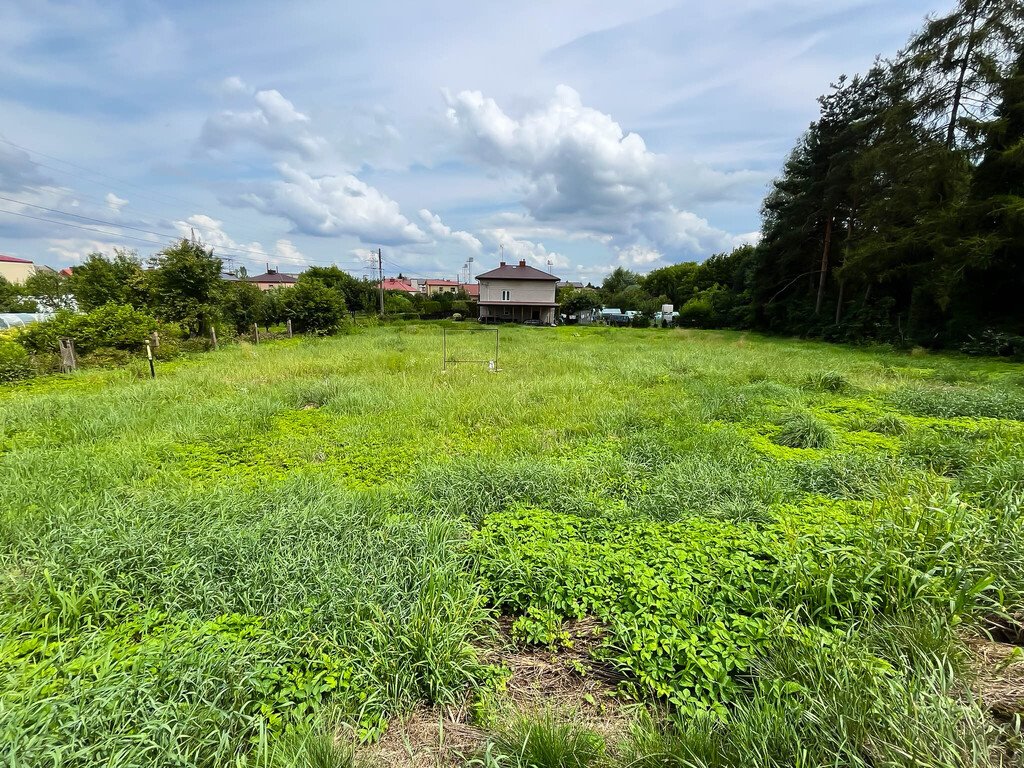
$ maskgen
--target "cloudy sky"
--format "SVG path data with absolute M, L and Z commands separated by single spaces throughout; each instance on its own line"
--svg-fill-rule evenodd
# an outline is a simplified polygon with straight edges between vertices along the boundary
M 368 274 L 367 255 L 382 247 L 387 274 L 456 277 L 472 257 L 474 274 L 495 265 L 502 245 L 507 260 L 522 258 L 567 278 L 593 280 L 620 263 L 638 271 L 704 257 L 757 237 L 760 200 L 797 136 L 816 115 L 815 99 L 840 74 L 866 70 L 876 54 L 894 54 L 927 13 L 945 11 L 952 0 L 687 0 L 464 2 L 193 2 L 4 0 L 0 13 L 0 252 L 62 267 L 119 244 L 148 256 L 179 235 L 194 233 L 231 264 L 262 272 L 266 263 L 294 272 L 306 265 L 334 263 L 357 275 Z

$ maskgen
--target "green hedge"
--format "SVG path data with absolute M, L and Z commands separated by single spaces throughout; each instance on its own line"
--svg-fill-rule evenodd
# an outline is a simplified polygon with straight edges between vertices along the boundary
M 27 351 L 20 345 L 9 339 L 0 339 L 0 382 L 10 382 L 31 377 L 35 373 Z
M 154 331 L 160 330 L 162 337 L 174 337 L 175 331 L 163 326 L 152 316 L 126 305 L 107 304 L 87 313 L 77 313 L 70 311 L 61 311 L 52 319 L 27 326 L 20 331 L 16 339 L 29 353 L 53 353 L 58 351 L 60 339 L 66 337 L 73 339 L 76 353 L 83 355 L 103 348 L 137 352 Z

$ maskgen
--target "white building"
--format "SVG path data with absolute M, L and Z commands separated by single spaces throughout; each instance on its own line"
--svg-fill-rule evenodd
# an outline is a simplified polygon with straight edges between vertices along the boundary
M 32 261 L 4 255 L 0 255 L 0 276 L 4 277 L 8 282 L 15 284 L 24 284 L 26 280 L 35 273 L 36 268 Z
M 556 285 L 559 281 L 558 277 L 526 265 L 522 259 L 517 265 L 507 265 L 502 261 L 498 268 L 481 274 L 477 278 L 479 285 L 479 310 L 481 322 L 527 322 L 553 325 L 556 320 L 557 305 L 556 300 Z

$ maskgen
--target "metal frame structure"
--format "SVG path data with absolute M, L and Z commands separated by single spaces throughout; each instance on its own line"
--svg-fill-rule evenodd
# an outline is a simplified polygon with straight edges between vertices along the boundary
M 470 363 L 489 364 L 493 364 L 493 370 L 498 370 L 499 339 L 499 328 L 474 328 L 450 329 L 442 327 L 442 371 L 446 373 L 448 364 Z M 480 334 L 494 334 L 494 358 L 491 360 L 484 360 L 448 358 L 447 347 L 447 336 L 449 332 L 459 333 Z

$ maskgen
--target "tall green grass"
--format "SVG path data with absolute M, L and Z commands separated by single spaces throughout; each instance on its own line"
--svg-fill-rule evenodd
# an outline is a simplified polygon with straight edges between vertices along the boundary
M 342 337 L 235 347 L 159 367 L 154 381 L 143 367 L 59 376 L 0 389 L 0 759 L 13 766 L 196 766 L 348 763 L 353 756 L 325 733 L 370 740 L 416 704 L 460 702 L 467 689 L 494 675 L 479 658 L 498 611 L 562 619 L 597 614 L 605 624 L 604 661 L 618 666 L 633 696 L 690 713 L 690 720 L 645 730 L 669 754 L 699 764 L 951 764 L 953 748 L 967 766 L 991 739 L 982 712 L 956 695 L 962 670 L 942 643 L 924 643 L 993 613 L 1012 621 L 1024 595 L 1024 534 L 1018 513 L 1024 486 L 1019 374 L 1011 365 L 719 333 L 594 329 L 501 329 L 501 374 L 468 364 L 441 371 L 439 332 L 431 325 L 380 326 Z M 547 762 L 573 737 L 549 722 Z M 767 632 L 781 620 L 800 630 L 781 646 Z M 877 715 L 884 729 L 872 740 L 862 723 Z M 646 588 L 671 571 L 667 593 Z M 917 617 L 927 614 L 938 629 L 921 630 Z

